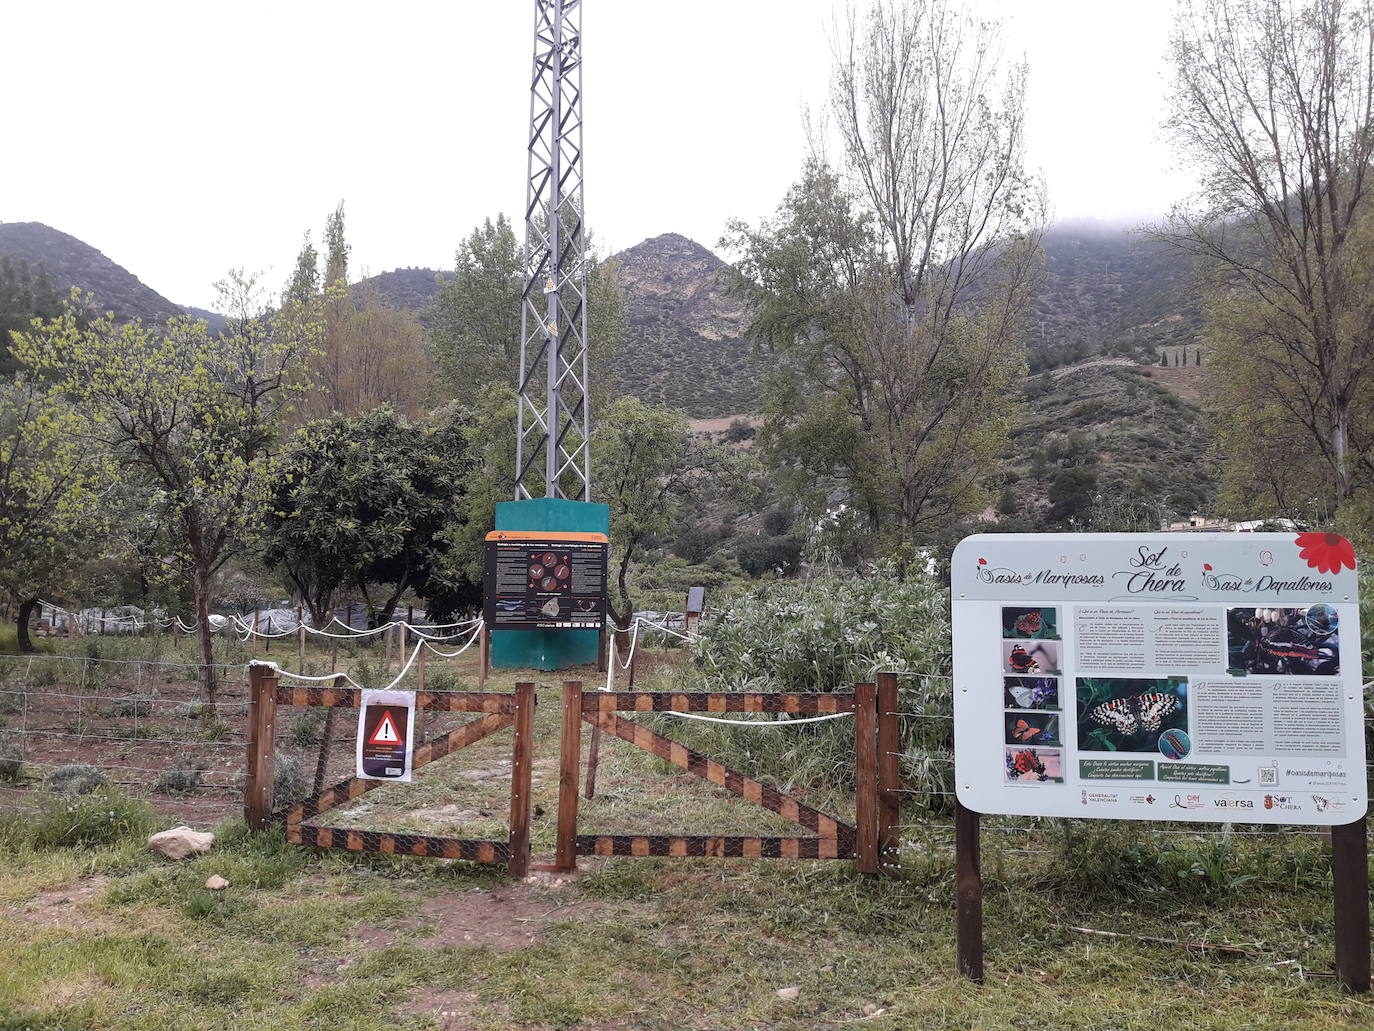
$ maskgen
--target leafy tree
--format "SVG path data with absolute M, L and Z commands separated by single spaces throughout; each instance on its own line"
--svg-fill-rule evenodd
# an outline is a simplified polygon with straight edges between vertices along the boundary
M 242 545 L 258 524 L 267 495 L 265 474 L 274 438 L 291 393 L 289 385 L 308 359 L 309 343 L 290 305 L 271 317 L 253 278 L 234 272 L 220 285 L 220 309 L 230 315 L 224 332 L 212 336 L 202 320 L 176 316 L 163 327 L 147 327 L 138 321 L 117 327 L 107 314 L 83 328 L 72 310 L 15 338 L 16 355 L 92 417 L 87 444 L 108 449 L 120 464 L 144 476 L 152 488 L 146 500 L 175 535 L 176 555 L 193 582 L 206 699 L 214 704 L 213 644 L 209 624 L 211 574 Z
M 832 79 L 831 115 L 844 149 L 839 169 L 813 157 L 771 221 L 755 230 L 736 224 L 726 242 L 742 254 L 736 291 L 754 308 L 747 334 L 775 357 L 765 383 L 761 449 L 790 492 L 818 516 L 838 489 L 880 534 L 917 541 L 935 528 L 984 505 L 981 478 L 1004 445 L 1016 406 L 1012 386 L 1025 370 L 1018 339 L 1038 269 L 1039 190 L 1022 170 L 1024 69 L 1000 67 L 997 24 L 969 19 L 946 0 L 880 1 L 850 15 Z
M 29 374 L 21 371 L 10 380 L 0 382 L 0 587 L 18 605 L 17 630 L 20 652 L 34 651 L 28 635 L 29 619 L 42 591 L 55 587 L 57 579 L 107 529 L 109 516 L 108 495 L 117 472 L 107 453 L 88 445 L 92 428 L 85 412 L 70 405 L 63 396 Z
M 799 567 L 804 542 L 797 536 L 766 536 L 758 535 L 742 537 L 736 549 L 737 559 L 742 570 L 752 577 L 757 578 L 767 572 L 776 572 L 783 576 L 789 576 L 795 573 Z
M 453 397 L 464 404 L 473 404 L 486 383 L 514 383 L 519 360 L 520 324 L 523 284 L 523 254 L 508 217 L 501 213 L 494 224 L 489 217 L 464 240 L 457 251 L 455 273 L 436 293 L 429 311 L 437 357 Z
M 610 506 L 611 542 L 614 557 L 616 588 L 610 599 L 610 612 L 621 630 L 629 627 L 635 609 L 628 587 L 629 573 L 651 542 L 669 532 L 680 503 L 690 494 L 693 504 L 701 504 L 713 491 L 748 492 L 750 488 L 741 457 L 727 449 L 700 441 L 691 434 L 686 418 L 676 411 L 649 407 L 633 397 L 620 397 L 610 406 L 592 441 L 594 495 Z
M 13 374 L 19 365 L 11 355 L 11 337 L 14 332 L 26 328 L 33 318 L 47 319 L 58 316 L 63 311 L 63 304 L 45 265 L 40 263 L 35 271 L 23 258 L 16 263 L 11 257 L 0 258 L 0 376 Z
M 1201 260 L 1213 278 L 1206 336 L 1219 432 L 1225 455 L 1224 491 L 1234 505 L 1288 508 L 1349 506 L 1374 472 L 1374 426 L 1362 415 L 1369 410 L 1369 381 L 1374 362 L 1374 235 L 1371 231 L 1371 173 L 1374 167 L 1374 6 L 1369 0 L 1195 0 L 1181 7 L 1170 42 L 1174 81 L 1169 128 L 1177 146 L 1202 172 L 1203 189 L 1195 205 L 1177 210 L 1159 234 Z M 1298 461 L 1307 484 L 1275 481 L 1289 474 L 1274 465 L 1282 454 Z
M 415 315 L 387 306 L 374 286 L 349 287 L 347 279 L 350 248 L 346 241 L 342 202 L 327 219 L 324 235 L 326 251 L 323 279 L 318 267 L 319 256 L 307 233 L 284 297 L 311 315 L 319 336 L 319 348 L 308 375 L 313 387 L 301 400 L 300 412 L 306 419 L 363 413 L 385 403 L 408 418 L 419 418 L 428 408 L 434 362 L 427 334 Z
M 473 466 L 466 439 L 467 421 L 450 408 L 424 423 L 408 423 L 386 406 L 356 416 L 337 416 L 311 424 L 298 433 L 274 468 L 265 531 L 264 558 L 284 571 L 302 597 L 317 625 L 327 622 L 335 593 L 346 586 L 362 592 L 374 626 L 389 621 L 401 597 L 412 590 L 429 601 L 431 614 L 443 615 L 480 601 L 480 577 L 470 580 L 454 555 L 455 523 L 462 523 L 468 479 Z M 379 599 L 372 596 L 380 585 L 386 593 Z
M 475 405 L 489 384 L 515 385 L 520 359 L 520 328 L 524 267 L 522 246 L 505 214 L 493 221 L 488 217 L 457 249 L 455 275 L 438 290 L 428 312 L 437 359 L 452 397 L 464 405 Z M 589 255 L 588 294 L 589 369 L 592 383 L 591 412 L 594 420 L 609 401 L 613 379 L 609 364 L 622 345 L 627 323 L 625 303 L 619 284 L 619 263 L 598 260 L 593 253 Z

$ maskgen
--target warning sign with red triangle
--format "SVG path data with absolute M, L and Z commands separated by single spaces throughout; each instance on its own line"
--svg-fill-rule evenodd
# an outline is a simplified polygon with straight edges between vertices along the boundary
M 406 692 L 366 690 L 361 700 L 357 744 L 357 776 L 361 778 L 409 781 L 412 762 L 410 747 L 413 729 L 414 695 Z
M 393 746 L 403 742 L 403 737 L 397 729 L 392 712 L 384 712 L 382 718 L 367 743 L 374 745 L 389 745 Z

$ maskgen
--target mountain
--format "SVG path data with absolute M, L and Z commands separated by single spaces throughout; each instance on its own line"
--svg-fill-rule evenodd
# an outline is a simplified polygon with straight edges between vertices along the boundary
M 1069 364 L 1097 354 L 1109 354 L 1153 360 L 1162 348 L 1194 343 L 1202 323 L 1189 266 L 1174 250 L 1131 229 L 1091 222 L 1053 224 L 1042 237 L 1047 276 L 1033 303 L 1024 339 L 1032 372 Z
M 92 294 L 100 311 L 111 311 L 120 322 L 139 318 L 149 321 L 161 321 L 184 310 L 142 282 L 134 275 L 93 247 L 74 237 L 37 222 L 0 223 L 0 258 L 26 261 L 32 266 L 45 265 L 60 293 L 64 296 L 74 285 Z
M 380 300 L 389 307 L 410 312 L 423 319 L 425 311 L 439 288 L 440 282 L 452 279 L 454 273 L 419 267 L 409 267 L 386 272 L 363 279 L 350 288 L 356 303 L 369 291 L 374 291 Z
M 625 295 L 628 320 L 627 339 L 613 366 L 622 390 L 646 401 L 684 409 L 693 418 L 706 418 L 753 411 L 755 407 L 759 367 L 742 335 L 747 318 L 742 306 L 727 295 L 721 271 L 726 263 L 706 248 L 679 234 L 669 233 L 646 240 L 614 256 L 620 265 L 620 282 Z

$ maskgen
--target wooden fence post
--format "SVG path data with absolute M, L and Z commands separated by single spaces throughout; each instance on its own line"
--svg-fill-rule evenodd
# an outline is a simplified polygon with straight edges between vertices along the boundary
M 245 819 L 250 829 L 263 830 L 268 826 L 273 808 L 273 785 L 275 770 L 275 727 L 277 675 L 275 669 L 266 665 L 252 664 L 249 668 L 249 683 L 247 771 L 245 783 Z
M 249 655 L 254 654 L 256 650 L 257 640 L 257 633 L 259 625 L 259 610 L 255 607 L 249 635 Z
M 854 689 L 855 711 L 856 805 L 856 859 L 859 872 L 867 874 L 875 874 L 879 871 L 878 852 L 878 789 L 877 716 L 876 688 L 873 683 L 857 683 Z
M 984 983 L 983 917 L 982 910 L 983 883 L 981 873 L 980 838 L 980 815 L 966 808 L 955 798 L 957 925 L 957 951 L 959 972 L 978 984 Z
M 878 843 L 880 867 L 899 863 L 899 779 L 898 686 L 896 673 L 880 673 L 877 680 L 878 806 Z
M 577 866 L 576 840 L 579 778 L 581 762 L 582 682 L 563 682 L 562 728 L 560 752 L 559 794 L 557 824 L 556 869 L 562 871 L 575 871 Z
M 426 658 L 428 650 L 427 643 L 423 637 L 417 637 L 416 646 L 419 650 L 419 655 L 416 661 L 417 675 L 417 680 L 416 691 L 419 692 L 425 690 L 425 680 Z
M 382 631 L 384 646 L 384 670 L 390 673 L 392 658 L 392 639 L 394 635 L 392 627 Z
M 298 625 L 297 629 L 298 659 L 298 672 L 304 674 L 305 670 L 304 656 L 305 652 L 305 639 L 306 633 L 303 615 L 303 606 L 299 605 L 296 608 L 296 616 Z
M 536 700 L 534 684 L 530 682 L 516 683 L 516 713 L 512 768 L 508 873 L 515 878 L 523 878 L 527 872 L 530 855 L 530 834 L 532 775 L 534 735 L 534 720 Z
M 479 689 L 484 691 L 490 664 L 490 628 L 483 624 L 479 631 Z
M 1335 947 L 1337 979 L 1348 992 L 1367 993 L 1371 987 L 1371 938 L 1366 817 L 1349 824 L 1331 827 Z

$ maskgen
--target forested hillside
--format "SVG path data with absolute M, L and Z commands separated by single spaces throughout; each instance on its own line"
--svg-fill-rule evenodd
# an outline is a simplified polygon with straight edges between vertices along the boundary
M 65 295 L 74 285 L 93 295 L 98 310 L 112 312 L 118 322 L 138 318 L 156 321 L 184 312 L 182 308 L 143 283 L 133 274 L 85 242 L 38 222 L 0 223 L 0 258 L 45 267 L 60 295 Z
M 1127 227 L 1078 222 L 1052 225 L 1042 238 L 1047 274 L 1032 306 L 1025 341 L 1031 372 L 1071 364 L 1099 353 L 1152 360 L 1162 347 L 1192 343 L 1202 323 L 1188 266 L 1176 251 Z

